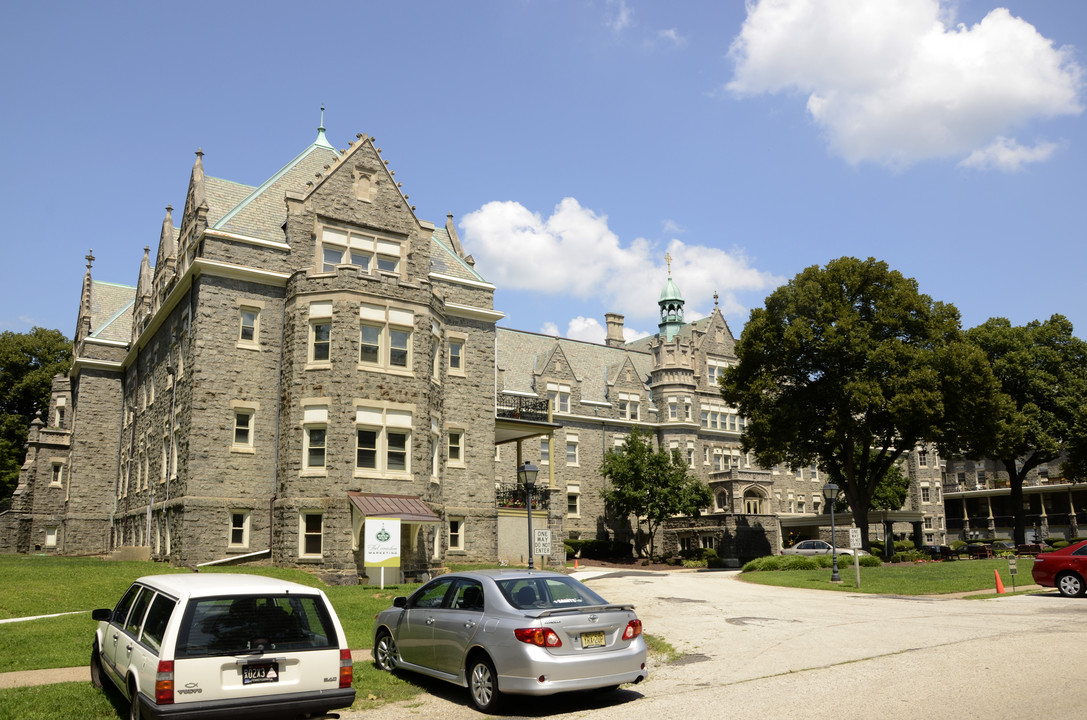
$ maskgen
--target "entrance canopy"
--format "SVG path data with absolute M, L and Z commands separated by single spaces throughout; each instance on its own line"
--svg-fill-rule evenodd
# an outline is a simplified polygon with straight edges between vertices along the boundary
M 353 506 L 359 510 L 364 517 L 398 518 L 405 523 L 434 524 L 440 524 L 441 520 L 419 496 L 352 492 L 347 493 Z

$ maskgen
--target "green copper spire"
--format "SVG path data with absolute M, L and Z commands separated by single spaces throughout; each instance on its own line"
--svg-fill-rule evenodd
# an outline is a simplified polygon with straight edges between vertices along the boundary
M 321 121 L 318 130 L 318 135 L 314 143 L 316 145 L 326 147 L 330 149 L 334 149 L 330 142 L 327 139 L 325 135 L 326 128 L 324 126 L 324 112 L 325 108 L 323 104 L 321 106 Z
M 671 341 L 683 325 L 683 308 L 685 303 L 678 288 L 672 280 L 670 266 L 672 259 L 670 255 L 666 253 L 665 258 L 668 268 L 668 278 L 665 286 L 661 293 L 658 303 L 660 310 L 660 322 L 658 326 L 661 338 L 666 341 Z

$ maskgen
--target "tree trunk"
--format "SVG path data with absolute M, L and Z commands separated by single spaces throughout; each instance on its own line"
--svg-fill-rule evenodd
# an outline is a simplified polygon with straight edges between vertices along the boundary
M 1002 461 L 1008 474 L 1010 489 L 1009 501 L 1013 519 L 1013 543 L 1017 546 L 1026 544 L 1025 535 L 1025 512 L 1023 506 L 1023 486 L 1026 475 L 1029 470 L 1026 465 L 1017 471 L 1014 459 L 1010 461 L 1006 460 Z

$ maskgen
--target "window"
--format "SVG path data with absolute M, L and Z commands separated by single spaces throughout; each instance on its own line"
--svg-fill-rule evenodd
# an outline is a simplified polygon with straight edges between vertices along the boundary
M 676 398 L 668 398 L 668 404 L 669 420 L 678 420 L 678 406 Z
M 722 489 L 717 491 L 714 496 L 715 502 L 715 509 L 720 512 L 728 511 L 729 505 L 728 492 Z
M 797 513 L 804 513 L 806 508 L 805 499 L 799 498 L 797 501 Z
M 326 428 L 322 427 L 307 427 L 305 435 L 306 439 L 305 464 L 305 468 L 325 468 Z
M 460 517 L 451 517 L 448 521 L 449 543 L 449 550 L 463 551 L 465 549 L 464 538 L 464 518 Z
M 463 340 L 450 340 L 448 346 L 448 367 L 451 375 L 464 375 L 464 354 L 465 344 Z
M 924 520 L 924 528 L 927 529 L 931 529 L 933 528 L 933 524 L 932 519 L 931 517 L 925 517 Z
M 580 490 L 579 486 L 573 485 L 567 486 L 567 513 L 569 516 L 576 517 L 580 517 Z
M 64 397 L 58 397 L 55 404 L 54 425 L 56 427 L 63 427 L 64 421 L 66 398 Z
M 315 511 L 302 511 L 299 517 L 299 529 L 300 541 L 299 554 L 304 557 L 321 557 L 323 550 L 323 516 L 321 512 Z
M 412 311 L 381 306 L 362 304 L 360 308 L 360 351 L 359 362 L 362 367 L 399 371 L 407 371 L 411 366 L 411 343 L 414 318 Z
M 462 430 L 450 430 L 448 433 L 448 462 L 452 465 L 464 465 L 463 445 L 464 439 L 464 434 Z
M 568 385 L 553 383 L 547 383 L 548 395 L 554 413 L 570 413 L 570 386 Z
M 310 328 L 310 354 L 309 361 L 315 363 L 327 363 L 330 359 L 331 335 L 331 322 L 325 320 L 312 322 Z
M 59 462 L 52 462 L 51 472 L 50 485 L 56 487 L 60 487 L 62 483 L 63 463 Z
M 319 247 L 319 261 L 322 272 L 333 272 L 337 265 L 355 265 L 367 273 L 372 271 L 375 258 L 377 270 L 381 272 L 398 273 L 402 251 L 402 244 L 395 240 L 358 232 L 323 227 Z
M 247 548 L 249 545 L 249 530 L 250 512 L 247 510 L 232 510 L 230 513 L 230 531 L 229 546 L 236 548 Z
M 397 408 L 358 406 L 356 410 L 356 473 L 365 475 L 374 473 L 404 475 L 410 471 L 410 460 L 409 455 L 412 415 L 410 411 Z M 432 474 L 436 477 L 435 454 L 432 445 Z M 436 436 L 436 427 L 432 425 L 432 439 Z
M 927 486 L 921 486 L 921 499 L 923 503 L 930 503 L 930 488 Z
M 720 450 L 715 450 L 713 454 L 713 471 L 717 472 L 722 470 L 722 455 Z
M 723 375 L 725 369 L 728 365 L 726 361 L 712 358 L 707 358 L 707 382 L 711 385 L 717 385 L 719 380 Z
M 918 465 L 921 467 L 927 467 L 928 463 L 928 451 L 923 449 L 918 452 Z
M 234 408 L 234 428 L 232 450 L 238 450 L 243 451 L 252 449 L 254 445 L 253 438 L 253 424 L 254 410 L 251 408 Z
M 579 443 L 578 436 L 567 434 L 566 439 L 566 465 L 571 466 L 579 466 L 579 455 L 578 450 Z
M 684 404 L 684 418 L 687 422 L 692 420 L 692 405 L 690 399 L 685 399 Z
M 632 420 L 636 421 L 640 419 L 640 396 L 635 394 L 619 393 L 619 414 L 622 419 Z
M 752 487 L 745 491 L 743 496 L 744 502 L 744 510 L 745 514 L 762 514 L 763 510 L 763 504 L 764 496 L 757 490 Z
M 687 449 L 687 463 L 689 468 L 694 468 L 695 464 L 694 455 L 694 448 L 692 444 L 688 444 Z
M 259 344 L 259 310 L 251 307 L 241 307 L 239 313 L 239 324 L 240 322 L 238 341 L 238 345 L 255 346 Z
M 54 526 L 45 528 L 45 540 L 44 545 L 48 548 L 55 548 L 57 545 L 57 528 Z
M 540 461 L 541 465 L 545 465 L 549 464 L 550 454 L 550 437 L 541 439 L 540 444 Z
M 326 433 L 328 418 L 328 406 L 324 404 L 309 404 L 303 407 L 303 471 L 314 471 L 313 474 L 324 474 L 326 462 Z

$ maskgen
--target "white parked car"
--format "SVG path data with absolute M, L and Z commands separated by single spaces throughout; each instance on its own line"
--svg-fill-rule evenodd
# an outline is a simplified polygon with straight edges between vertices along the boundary
M 295 583 L 261 576 L 211 573 L 207 574 L 171 574 L 141 577 L 128 589 L 114 609 L 93 610 L 92 617 L 98 622 L 90 662 L 92 682 L 99 689 L 107 677 L 130 702 L 131 718 L 281 718 L 322 713 L 354 703 L 352 659 L 341 624 L 323 591 Z
M 831 554 L 832 548 L 831 544 L 822 540 L 804 540 L 788 548 L 783 549 L 782 553 L 788 555 L 808 555 L 806 556 Z M 858 556 L 863 556 L 871 554 L 862 549 L 854 551 L 849 548 L 837 548 L 837 555 L 852 557 L 855 551 Z

